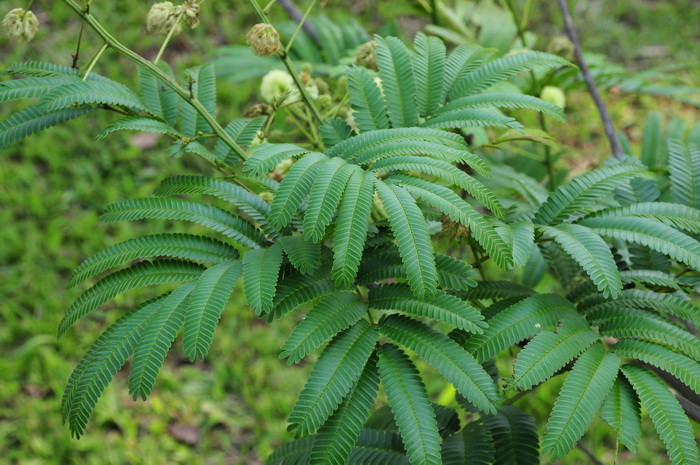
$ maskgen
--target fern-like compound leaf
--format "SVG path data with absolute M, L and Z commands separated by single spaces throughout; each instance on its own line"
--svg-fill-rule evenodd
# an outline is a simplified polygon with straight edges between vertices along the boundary
M 560 325 L 556 327 L 554 331 L 543 331 L 533 338 L 518 355 L 514 364 L 514 377 L 516 384 L 520 389 L 527 390 L 547 380 L 559 370 L 593 344 L 600 339 L 600 335 L 591 329 L 587 322 L 577 314 L 573 314 L 563 319 Z
M 253 175 L 262 175 L 267 173 L 272 170 L 275 166 L 286 159 L 300 156 L 309 152 L 309 151 L 293 144 L 260 144 L 249 151 L 249 157 L 244 163 L 244 170 Z
M 276 287 L 283 258 L 282 244 L 274 244 L 271 247 L 251 250 L 246 253 L 243 260 L 243 266 L 242 270 L 243 278 L 243 283 L 247 302 L 250 308 L 260 315 L 267 313 L 271 310 L 276 291 Z
M 622 357 L 640 360 L 650 365 L 658 367 L 674 376 L 700 395 L 700 363 L 697 362 L 662 345 L 647 341 L 630 339 L 625 339 L 617 342 L 614 347 L 615 353 Z
M 267 118 L 266 116 L 260 116 L 253 118 L 241 118 L 231 121 L 224 130 L 236 143 L 243 147 L 249 147 L 264 124 Z M 220 138 L 218 138 L 214 148 L 214 153 L 218 159 L 222 160 L 226 165 L 231 165 L 240 160 L 238 155 Z
M 58 75 L 59 76 L 35 77 L 31 77 L 0 82 L 0 103 L 15 100 L 29 98 L 40 98 L 50 93 L 57 87 L 82 80 L 76 76 Z
M 488 127 L 498 127 L 520 129 L 523 127 L 518 121 L 511 117 L 506 116 L 499 112 L 491 110 L 466 108 L 467 109 L 454 109 L 450 111 L 442 112 L 421 124 L 421 127 L 446 129 L 457 128 Z
M 173 89 L 167 86 L 153 74 L 141 66 L 137 67 L 138 74 L 140 95 L 149 113 L 161 118 L 170 126 L 174 126 L 177 122 L 179 110 L 178 96 Z M 169 66 L 162 61 L 156 65 L 156 66 L 173 79 L 173 73 Z
M 191 294 L 185 316 L 183 341 L 184 351 L 190 360 L 203 359 L 209 349 L 222 312 L 242 271 L 241 261 L 223 262 L 204 271 L 197 281 L 196 285 Z
M 333 242 L 333 251 L 334 255 L 332 272 L 334 281 L 340 285 L 350 285 L 354 280 L 358 270 L 367 236 L 370 216 L 375 188 L 376 176 L 371 172 L 365 173 L 359 169 L 355 169 L 348 181 L 338 211 Z
M 20 140 L 30 136 L 42 130 L 81 116 L 94 110 L 94 107 L 87 105 L 83 105 L 76 107 L 71 107 L 50 112 L 45 112 L 37 105 L 19 111 L 14 113 L 6 119 L 0 122 L 0 149 L 8 146 Z
M 446 48 L 444 42 L 436 37 L 429 37 L 422 33 L 417 33 L 414 44 L 415 50 L 413 61 L 416 90 L 415 97 L 418 113 L 423 116 L 432 115 L 442 102 L 442 87 L 444 80 L 446 56 Z
M 620 295 L 622 290 L 622 284 L 614 257 L 608 246 L 601 237 L 585 226 L 574 224 L 563 224 L 552 227 L 541 226 L 537 228 L 546 237 L 554 239 L 585 271 L 605 297 L 614 299 Z
M 273 309 L 270 313 L 270 320 L 281 317 L 302 305 L 308 303 L 342 289 L 335 286 L 330 276 L 330 268 L 323 266 L 311 274 L 305 274 L 295 273 L 287 276 L 279 282 L 278 287 L 273 304 Z
M 324 144 L 328 148 L 332 147 L 349 138 L 350 138 L 353 133 L 353 128 L 342 118 L 336 117 L 324 121 L 319 129 L 319 133 Z
M 66 312 L 59 325 L 58 336 L 62 336 L 76 321 L 123 292 L 157 284 L 185 282 L 197 279 L 205 269 L 203 266 L 193 263 L 173 260 L 162 260 L 150 262 L 142 262 L 111 274 L 102 279 L 75 300 Z
M 652 218 L 672 227 L 693 233 L 700 233 L 700 210 L 681 204 L 656 201 L 654 202 L 640 202 L 620 207 L 613 207 L 596 211 L 587 217 L 629 217 Z
M 583 435 L 590 424 L 594 419 L 617 377 L 620 365 L 620 358 L 613 353 L 608 352 L 599 344 L 595 344 L 579 357 L 572 370 L 566 379 L 549 418 L 542 444 L 544 453 L 551 453 L 553 459 L 565 456 Z
M 420 298 L 432 295 L 435 290 L 437 282 L 437 274 L 430 236 L 426 221 L 412 196 L 403 189 L 396 186 L 389 185 L 381 181 L 377 181 L 377 190 L 387 213 L 388 219 L 406 270 L 407 278 L 412 291 Z
M 135 111 L 146 111 L 145 103 L 139 97 L 124 86 L 100 81 L 85 81 L 79 80 L 54 89 L 51 93 L 44 95 L 42 99 L 43 103 L 39 105 L 40 112 L 48 113 L 78 105 L 86 104 L 115 105 L 131 109 Z
M 389 121 L 381 91 L 374 79 L 367 69 L 355 66 L 348 68 L 347 73 L 350 103 L 353 110 L 353 116 L 358 128 L 362 132 L 389 128 Z
M 383 38 L 375 35 L 377 63 L 382 84 L 384 99 L 392 126 L 396 128 L 414 126 L 418 117 L 418 113 L 415 100 L 416 88 L 413 68 L 408 50 L 402 41 L 394 37 Z
M 146 399 L 153 389 L 159 372 L 164 362 L 165 358 L 183 323 L 190 294 L 195 287 L 195 283 L 187 283 L 174 291 L 164 299 L 155 313 L 146 324 L 134 352 L 129 379 L 129 392 L 135 401 L 139 398 Z
M 431 328 L 426 325 L 403 315 L 393 314 L 382 320 L 379 326 L 379 331 L 393 341 L 402 345 L 422 357 L 456 387 L 457 391 L 467 399 L 480 410 L 487 413 L 495 413 L 500 399 L 495 385 L 489 375 L 473 357 L 455 342 L 445 335 Z
M 445 439 L 442 449 L 442 459 L 443 465 L 493 465 L 495 458 L 495 452 L 492 434 L 489 428 L 481 421 L 473 421 L 468 424 L 459 432 Z
M 337 409 L 361 376 L 365 366 L 374 348 L 378 335 L 376 329 L 365 321 L 361 320 L 350 328 L 337 335 L 328 345 L 316 364 L 289 417 L 289 425 L 288 430 L 294 431 L 296 437 L 305 437 L 317 430 Z
M 371 289 L 369 296 L 369 304 L 371 308 L 386 310 L 397 310 L 411 315 L 433 319 L 465 331 L 476 333 L 481 333 L 486 325 L 483 321 L 483 316 L 474 308 L 464 301 L 452 295 L 439 291 L 428 298 L 421 299 L 414 295 L 409 287 L 404 284 L 383 284 Z
M 539 438 L 534 420 L 530 415 L 513 406 L 505 406 L 495 415 L 487 415 L 483 417 L 484 424 L 490 430 L 493 441 L 493 447 L 495 451 L 495 464 L 539 465 L 540 461 L 539 456 Z
M 328 161 L 327 157 L 320 153 L 312 152 L 302 158 L 293 164 L 281 184 L 272 203 L 269 218 L 273 226 L 281 229 L 289 223 L 311 188 L 316 177 L 320 167 Z
M 669 153 L 669 164 L 668 162 L 671 186 L 671 192 L 675 201 L 682 204 L 695 208 L 700 208 L 700 146 L 676 140 L 671 140 L 668 145 Z
M 265 243 L 264 235 L 250 223 L 220 208 L 188 200 L 175 198 L 142 198 L 123 201 L 112 204 L 107 207 L 101 219 L 110 222 L 154 218 L 195 222 L 226 236 L 246 247 L 257 248 Z
M 564 112 L 562 108 L 554 104 L 532 96 L 522 94 L 508 93 L 488 92 L 488 93 L 466 96 L 451 101 L 438 110 L 434 115 L 439 115 L 457 110 L 463 110 L 477 108 L 519 108 L 536 110 L 544 114 L 560 121 L 564 121 Z
M 670 226 L 649 218 L 629 217 L 612 217 L 610 218 L 593 218 L 582 220 L 580 224 L 590 228 L 599 235 L 628 242 L 635 242 L 690 266 L 696 270 L 700 270 L 700 242 Z
M 595 204 L 599 200 L 619 186 L 631 179 L 646 175 L 646 169 L 642 164 L 618 163 L 597 169 L 578 177 L 559 187 L 541 206 L 535 215 L 533 223 L 554 225 L 563 222 L 575 215 L 580 215 Z
M 192 96 L 202 103 L 209 114 L 214 115 L 216 112 L 216 79 L 214 67 L 211 63 L 206 65 L 190 68 L 185 71 L 185 77 L 183 81 L 183 87 L 189 89 Z M 179 123 L 181 131 L 188 137 L 193 137 L 199 132 L 209 133 L 212 132 L 212 128 L 200 114 L 187 102 L 180 99 L 180 113 Z
M 214 264 L 238 258 L 238 251 L 232 247 L 217 240 L 202 236 L 174 233 L 165 233 L 146 236 L 127 240 L 107 248 L 87 259 L 73 271 L 68 286 L 70 288 L 113 267 L 139 258 L 152 257 L 165 257 Z
M 484 49 L 480 46 L 475 44 L 461 44 L 452 51 L 447 58 L 445 66 L 445 78 L 442 91 L 442 96 L 441 100 L 445 101 L 451 92 L 455 82 L 459 81 L 465 76 L 478 67 L 492 55 L 493 50 Z
M 465 348 L 473 354 L 477 360 L 481 363 L 493 357 L 503 350 L 521 341 L 538 333 L 543 329 L 554 325 L 559 320 L 576 311 L 571 303 L 563 297 L 553 294 L 543 294 L 529 297 L 501 311 L 488 321 L 488 327 L 480 334 L 473 335 L 465 344 Z
M 303 238 L 300 234 L 299 236 L 285 236 L 278 239 L 282 245 L 284 251 L 292 265 L 296 268 L 303 274 L 313 273 L 321 264 L 321 244 L 311 242 Z
M 63 421 L 68 422 L 72 435 L 79 437 L 83 434 L 90 416 L 100 396 L 112 378 L 123 365 L 131 354 L 139 340 L 145 325 L 162 304 L 163 296 L 143 304 L 122 317 L 102 334 L 88 351 L 71 375 L 62 397 L 62 407 Z
M 700 463 L 697 444 L 689 421 L 681 406 L 665 384 L 653 374 L 644 368 L 632 365 L 625 365 L 621 369 L 641 399 L 642 404 L 649 414 L 659 435 L 666 446 L 669 457 L 673 465 L 696 465 Z
M 184 137 L 181 133 L 167 123 L 152 118 L 137 116 L 133 116 L 120 119 L 110 123 L 108 127 L 99 133 L 96 137 L 97 141 L 114 132 L 124 130 L 129 130 L 161 134 L 169 134 L 178 137 Z
M 332 293 L 318 301 L 294 330 L 282 347 L 283 352 L 280 354 L 280 358 L 288 358 L 289 365 L 298 362 L 309 353 L 322 345 L 338 333 L 354 324 L 367 314 L 367 305 L 361 302 L 357 294 L 351 291 L 341 291 Z
M 454 85 L 449 94 L 452 100 L 465 95 L 473 95 L 487 89 L 497 83 L 507 79 L 523 71 L 541 68 L 553 68 L 571 65 L 566 60 L 554 55 L 533 51 L 527 51 L 522 53 L 511 55 L 491 61 L 461 77 Z
M 636 453 L 637 447 L 641 438 L 642 432 L 640 402 L 638 397 L 634 390 L 625 377 L 620 373 L 613 386 L 601 407 L 600 417 L 610 426 L 618 432 L 618 437 L 621 443 L 625 445 L 631 452 Z
M 310 191 L 303 223 L 305 239 L 315 242 L 319 242 L 324 238 L 326 228 L 332 221 L 348 181 L 354 172 L 361 172 L 361 170 L 339 158 L 333 158 L 321 167 Z
M 310 465 L 345 465 L 348 458 L 361 435 L 363 427 L 372 409 L 377 392 L 379 381 L 377 367 L 377 355 L 373 353 L 364 368 L 362 374 L 338 408 L 319 430 L 312 451 Z
M 441 465 L 440 446 L 440 439 L 435 414 L 432 408 L 424 385 L 415 367 L 408 357 L 397 347 L 391 344 L 384 344 L 379 351 L 379 371 L 382 384 L 385 390 L 408 456 L 411 465 Z
M 450 189 L 414 176 L 404 175 L 392 175 L 387 179 L 387 183 L 396 183 L 420 200 L 437 209 L 452 219 L 470 228 L 470 232 L 479 243 L 489 254 L 500 268 L 507 269 L 513 265 L 513 261 L 511 249 L 503 239 L 476 209 L 470 205 Z

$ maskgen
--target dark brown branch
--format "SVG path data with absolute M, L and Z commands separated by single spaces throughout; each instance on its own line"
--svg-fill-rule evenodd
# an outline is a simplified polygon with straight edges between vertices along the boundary
M 577 444 L 577 446 L 589 459 L 593 464 L 598 465 L 605 465 L 595 457 L 591 451 L 590 451 L 579 441 Z
M 600 115 L 604 125 L 605 131 L 614 155 L 618 160 L 622 160 L 624 154 L 616 133 L 606 106 L 599 93 L 583 55 L 581 47 L 566 0 L 558 0 L 560 8 L 564 21 L 567 34 L 574 46 L 575 50 L 575 54 L 586 84 Z
M 277 2 L 286 12 L 289 17 L 298 24 L 303 19 L 304 15 L 302 11 L 296 6 L 292 0 L 277 0 Z M 312 23 L 307 20 L 302 26 L 302 28 L 307 35 L 320 47 L 322 46 L 318 33 Z

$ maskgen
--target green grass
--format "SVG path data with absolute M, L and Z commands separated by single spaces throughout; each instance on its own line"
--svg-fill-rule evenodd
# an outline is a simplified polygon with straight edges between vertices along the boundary
M 258 464 L 275 447 L 290 439 L 286 431 L 286 418 L 308 372 L 308 363 L 294 368 L 278 359 L 279 348 L 295 323 L 292 318 L 269 326 L 244 307 L 240 289 L 226 310 L 207 361 L 191 365 L 185 359 L 179 345 L 174 349 L 148 402 L 134 402 L 128 396 L 126 368 L 104 394 L 83 439 L 72 440 L 60 417 L 60 399 L 65 382 L 83 353 L 105 327 L 146 296 L 132 293 L 121 297 L 113 304 L 83 320 L 58 341 L 55 336 L 59 320 L 80 290 L 65 291 L 69 274 L 83 259 L 109 245 L 139 235 L 173 229 L 165 222 L 103 224 L 98 221 L 99 212 L 111 202 L 149 194 L 163 177 L 174 174 L 209 173 L 208 166 L 192 158 L 168 159 L 163 139 L 146 148 L 133 134 L 117 134 L 95 144 L 94 137 L 113 116 L 101 114 L 53 129 L 0 152 L 0 392 L 0 463 L 30 465 L 37 464 Z M 208 51 L 223 43 L 243 43 L 242 26 L 254 23 L 249 13 L 229 9 L 224 2 L 208 2 L 203 8 L 201 27 L 178 37 L 165 58 L 179 70 L 204 60 Z M 79 24 L 61 2 L 38 2 L 42 26 L 34 42 L 15 46 L 0 38 L 0 66 L 23 60 L 45 60 L 69 65 Z M 143 20 L 150 4 L 133 0 L 94 3 L 93 10 L 125 43 L 152 58 L 161 41 L 146 35 Z M 572 125 L 555 128 L 566 146 L 577 140 L 591 141 L 574 147 L 573 160 L 596 160 L 605 143 L 593 109 L 584 93 L 572 97 Z M 219 120 L 223 122 L 243 113 L 254 85 L 238 86 L 222 83 Z M 650 99 L 625 98 L 611 105 L 614 115 L 632 127 L 642 124 L 647 108 L 663 108 L 666 103 Z M 535 397 L 521 403 L 543 425 L 562 380 L 558 378 L 537 389 Z M 645 440 L 637 457 L 621 454 L 619 463 L 643 465 L 665 460 L 661 445 L 647 420 Z M 608 427 L 601 423 L 584 438 L 584 443 L 606 463 L 611 463 L 615 440 Z M 107 51 L 95 71 L 131 85 L 135 82 L 132 65 Z M 651 31 L 663 41 L 677 33 L 669 27 L 660 28 L 652 15 L 638 14 L 640 31 Z M 100 45 L 93 33 L 88 33 L 81 52 L 83 64 Z M 436 399 L 445 387 L 438 378 L 430 378 L 429 389 Z M 0 120 L 21 106 L 5 103 L 0 109 Z M 579 451 L 562 463 L 585 463 Z M 597 51 L 618 53 L 615 48 L 596 43 Z M 682 10 L 672 10 L 674 22 L 685 18 Z M 618 2 L 634 12 L 635 1 Z M 698 114 L 676 105 L 690 118 Z M 583 26 L 604 36 L 597 26 Z M 684 48 L 673 45 L 673 53 L 683 53 Z

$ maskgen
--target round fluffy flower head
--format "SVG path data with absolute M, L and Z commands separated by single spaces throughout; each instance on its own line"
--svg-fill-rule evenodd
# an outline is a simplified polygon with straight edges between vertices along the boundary
M 172 28 L 175 27 L 174 34 L 179 34 L 181 31 L 181 26 L 178 21 L 179 14 L 178 10 L 170 1 L 163 2 L 154 4 L 149 11 L 146 21 L 148 32 L 155 35 L 167 35 Z
M 32 11 L 21 8 L 15 8 L 8 13 L 2 20 L 2 26 L 6 34 L 11 38 L 21 42 L 25 42 L 32 39 L 38 29 L 39 23 L 35 15 Z
M 264 23 L 254 25 L 246 36 L 248 44 L 256 55 L 266 57 L 271 56 L 279 52 L 281 46 L 279 34 L 272 25 Z
M 561 88 L 553 86 L 545 86 L 542 90 L 540 96 L 541 99 L 547 101 L 556 105 L 563 109 L 566 104 L 566 97 L 564 93 Z
M 366 43 L 359 47 L 355 60 L 355 64 L 366 67 L 367 68 L 376 71 L 378 70 L 377 64 L 376 49 L 376 42 L 371 41 Z
M 263 77 L 260 89 L 260 93 L 262 98 L 265 102 L 272 103 L 279 100 L 284 95 L 289 93 L 295 85 L 292 76 L 287 72 L 280 70 L 272 70 Z
M 565 36 L 556 36 L 551 40 L 547 46 L 547 52 L 553 54 L 560 56 L 570 61 L 572 61 L 575 57 L 575 48 L 573 43 Z
M 190 28 L 194 28 L 198 26 L 199 22 L 200 5 L 194 0 L 190 0 L 179 6 L 176 10 L 177 15 L 178 15 L 184 12 L 184 16 L 183 17 L 185 22 Z

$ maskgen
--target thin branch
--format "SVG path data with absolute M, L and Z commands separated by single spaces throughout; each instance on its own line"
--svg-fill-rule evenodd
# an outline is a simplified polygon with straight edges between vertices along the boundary
M 604 465 L 603 462 L 599 461 L 591 451 L 589 450 L 579 441 L 577 444 L 577 446 L 589 459 L 593 464 L 598 465 Z
M 285 11 L 292 20 L 299 24 L 301 23 L 303 29 L 310 38 L 320 47 L 322 47 L 319 35 L 312 23 L 303 20 L 304 16 L 305 16 L 292 0 L 278 0 L 277 2 Z
M 567 34 L 574 46 L 575 50 L 575 55 L 587 86 L 602 119 L 607 137 L 614 155 L 618 160 L 622 160 L 624 153 L 616 134 L 609 114 L 605 103 L 602 99 L 599 93 L 583 55 L 579 39 L 568 7 L 567 0 L 558 0 L 560 8 L 564 21 Z
M 113 36 L 109 33 L 95 17 L 72 0 L 62 0 L 72 9 L 108 44 L 118 53 L 124 56 L 134 63 L 143 67 L 169 87 L 195 109 L 213 129 L 223 142 L 236 153 L 241 160 L 247 159 L 245 151 L 242 148 L 220 125 L 212 114 L 208 112 L 201 102 L 195 98 L 191 98 L 188 91 L 181 86 L 173 79 L 157 67 L 143 57 L 122 44 Z

